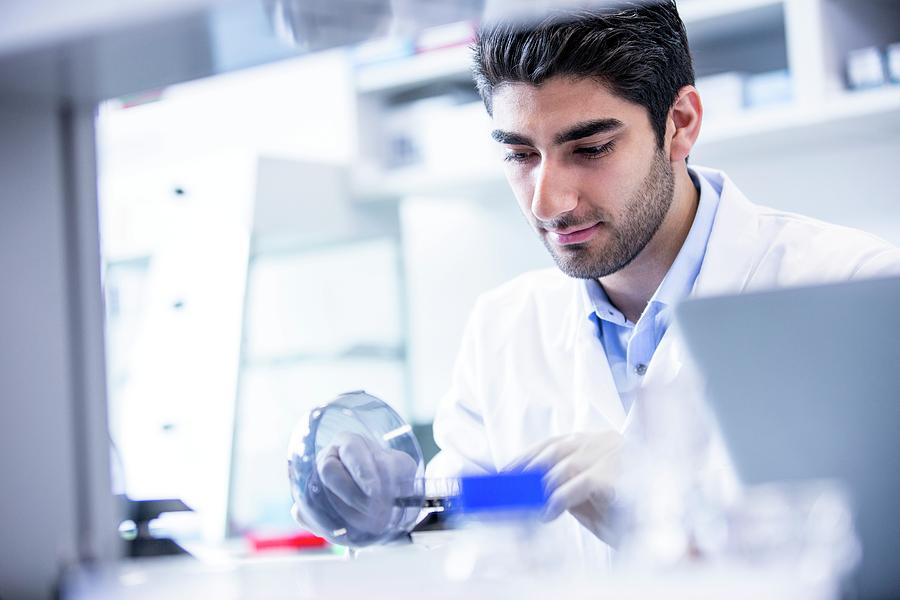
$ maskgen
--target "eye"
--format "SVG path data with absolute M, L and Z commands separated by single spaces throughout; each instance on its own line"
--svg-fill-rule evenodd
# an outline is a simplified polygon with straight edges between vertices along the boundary
M 536 153 L 528 151 L 507 151 L 504 156 L 504 160 L 508 162 L 512 162 L 521 163 L 526 161 L 530 159 Z
M 599 158 L 611 152 L 614 147 L 614 142 L 611 141 L 601 145 L 577 148 L 574 152 L 589 159 L 594 159 Z

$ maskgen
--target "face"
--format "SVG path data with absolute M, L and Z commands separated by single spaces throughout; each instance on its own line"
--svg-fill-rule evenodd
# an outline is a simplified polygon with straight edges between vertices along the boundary
M 664 220 L 674 197 L 674 175 L 666 152 L 658 148 L 656 136 L 645 108 L 613 95 L 605 86 L 592 80 L 557 77 L 549 80 L 539 87 L 528 84 L 504 84 L 493 91 L 493 136 L 503 147 L 506 175 L 523 212 L 546 246 L 562 271 L 576 278 L 600 278 L 622 269 L 644 250 Z

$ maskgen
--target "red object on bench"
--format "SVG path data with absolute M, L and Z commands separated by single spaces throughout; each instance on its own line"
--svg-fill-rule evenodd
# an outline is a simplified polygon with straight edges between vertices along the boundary
M 244 537 L 249 541 L 256 552 L 269 550 L 284 549 L 321 548 L 327 546 L 328 541 L 308 532 L 301 532 L 295 534 L 275 536 L 267 536 L 252 534 L 248 534 Z

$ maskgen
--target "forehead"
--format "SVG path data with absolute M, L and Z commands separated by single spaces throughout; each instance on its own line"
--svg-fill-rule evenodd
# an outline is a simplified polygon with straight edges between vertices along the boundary
M 505 131 L 518 133 L 539 139 L 551 137 L 576 123 L 599 119 L 616 118 L 630 127 L 646 125 L 649 131 L 650 124 L 645 108 L 613 94 L 607 86 L 593 79 L 554 77 L 538 86 L 527 83 L 505 83 L 495 88 L 492 100 L 494 126 Z

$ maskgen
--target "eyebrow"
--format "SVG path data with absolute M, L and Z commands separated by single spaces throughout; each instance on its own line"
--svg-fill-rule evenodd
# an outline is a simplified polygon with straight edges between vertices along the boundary
M 494 140 L 502 144 L 511 145 L 534 146 L 533 142 L 527 137 L 514 133 L 501 130 L 495 130 L 490 134 Z
M 612 132 L 624 127 L 624 122 L 614 118 L 600 119 L 581 122 L 558 134 L 554 138 L 554 145 L 560 145 L 602 133 Z M 533 142 L 527 137 L 516 133 L 499 130 L 494 130 L 491 135 L 494 140 L 502 144 L 513 145 L 534 146 Z
M 624 127 L 624 123 L 617 119 L 611 118 L 607 119 L 601 119 L 582 122 L 575 125 L 569 129 L 557 135 L 554 139 L 555 144 L 558 145 L 592 136 L 601 133 L 607 133 L 615 131 Z

